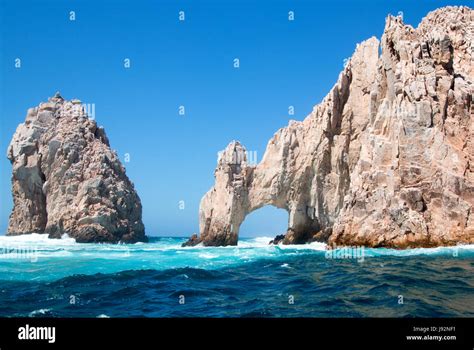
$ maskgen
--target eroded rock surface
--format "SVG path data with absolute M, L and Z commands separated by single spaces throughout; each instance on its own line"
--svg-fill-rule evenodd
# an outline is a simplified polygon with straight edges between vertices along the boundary
M 279 130 L 269 142 L 263 160 L 256 166 L 247 164 L 245 148 L 238 142 L 232 142 L 221 155 L 215 173 L 215 185 L 202 199 L 200 207 L 200 235 L 189 244 L 220 245 L 233 245 L 237 243 L 239 228 L 247 214 L 265 205 L 286 209 L 289 214 L 288 230 L 283 242 L 289 244 L 320 240 L 335 245 L 363 245 L 377 247 L 425 247 L 474 242 L 474 109 L 472 99 L 474 70 L 473 55 L 474 11 L 467 7 L 447 7 L 429 13 L 416 29 L 403 23 L 400 17 L 388 16 L 381 42 L 372 38 L 360 44 L 340 75 L 337 83 L 323 101 L 301 122 L 291 121 L 288 126 Z
M 12 187 L 14 206 L 9 220 L 8 235 L 17 235 L 31 233 L 48 233 L 51 238 L 60 238 L 65 232 L 79 242 L 133 242 L 146 240 L 142 216 L 142 209 L 140 200 L 115 152 L 111 150 L 105 131 L 87 116 L 79 100 L 66 101 L 57 93 L 53 98 L 37 107 L 29 109 L 25 122 L 19 125 L 9 145 L 7 155 L 13 166 Z

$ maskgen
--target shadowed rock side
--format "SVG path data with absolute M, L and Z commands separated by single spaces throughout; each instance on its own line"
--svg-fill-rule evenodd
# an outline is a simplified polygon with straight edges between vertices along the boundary
M 388 16 L 381 44 L 375 37 L 359 44 L 332 90 L 303 122 L 291 121 L 288 126 L 279 130 L 269 142 L 262 161 L 256 166 L 247 164 L 244 147 L 238 142 L 232 142 L 221 155 L 215 173 L 215 185 L 202 199 L 200 207 L 200 237 L 195 236 L 187 244 L 233 245 L 237 243 L 239 228 L 247 214 L 265 205 L 286 209 L 289 214 L 288 230 L 283 240 L 285 244 L 302 243 L 314 240 L 326 241 L 333 245 L 363 245 L 375 247 L 425 247 L 463 243 L 474 243 L 474 217 L 472 211 L 474 200 L 474 110 L 472 106 L 473 74 L 473 11 L 466 7 L 448 7 L 431 12 L 416 29 L 403 23 L 401 18 Z
M 80 242 L 133 242 L 146 240 L 142 218 L 142 209 L 140 200 L 115 152 L 111 150 L 104 129 L 97 126 L 96 122 L 88 118 L 79 100 L 66 101 L 58 93 L 46 103 L 42 103 L 37 107 L 29 109 L 25 122 L 19 125 L 9 146 L 7 155 L 13 165 L 12 190 L 14 205 L 9 221 L 8 235 L 17 235 L 31 233 L 48 233 L 51 238 L 60 238 L 65 232 Z

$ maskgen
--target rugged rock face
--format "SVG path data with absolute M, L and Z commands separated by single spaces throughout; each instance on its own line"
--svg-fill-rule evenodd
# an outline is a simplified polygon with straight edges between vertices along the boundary
M 269 142 L 263 160 L 256 166 L 247 165 L 244 146 L 233 141 L 220 156 L 215 174 L 215 185 L 202 199 L 200 207 L 200 235 L 189 244 L 220 245 L 233 245 L 237 243 L 239 228 L 247 214 L 265 205 L 286 209 L 289 214 L 288 230 L 283 242 L 287 244 L 321 240 L 334 245 L 360 245 L 397 248 L 474 243 L 474 109 L 472 99 L 474 71 L 473 57 L 474 11 L 466 7 L 447 7 L 432 12 L 425 17 L 417 29 L 403 23 L 401 18 L 388 16 L 381 42 L 372 38 L 360 44 L 327 97 L 301 122 L 291 121 L 288 126 L 279 130 Z
M 19 125 L 10 143 L 7 154 L 13 166 L 12 189 L 14 204 L 9 223 L 8 235 L 17 235 L 31 233 L 48 233 L 51 238 L 60 238 L 65 232 L 80 242 L 133 242 L 146 240 L 141 216 L 142 212 L 141 202 L 116 154 L 110 148 L 105 131 L 87 116 L 79 100 L 66 101 L 58 93 L 46 103 L 42 103 L 37 107 L 29 109 L 25 122 Z

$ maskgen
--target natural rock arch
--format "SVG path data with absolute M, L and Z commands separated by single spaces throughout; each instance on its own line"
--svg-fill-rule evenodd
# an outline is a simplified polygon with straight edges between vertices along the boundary
M 349 184 L 349 167 L 355 167 L 355 159 L 359 157 L 360 144 L 358 139 L 351 141 L 351 134 L 356 128 L 358 133 L 367 125 L 366 110 L 355 112 L 351 106 L 356 104 L 354 100 L 367 106 L 371 95 L 363 93 L 362 89 L 369 89 L 375 77 L 379 43 L 375 37 L 359 45 L 352 59 L 339 77 L 338 82 L 320 105 L 316 106 L 311 115 L 301 122 L 290 121 L 288 127 L 278 130 L 268 144 L 261 162 L 257 166 L 248 164 L 245 148 L 237 141 L 232 141 L 220 155 L 215 172 L 215 185 L 201 200 L 199 213 L 200 227 L 200 237 L 192 237 L 188 244 L 195 244 L 202 242 L 206 245 L 237 245 L 240 225 L 248 214 L 266 204 L 287 210 L 289 217 L 288 228 L 284 243 L 304 243 L 311 239 L 326 239 L 330 233 L 335 219 L 343 204 L 343 199 Z M 353 114 L 364 115 L 360 120 L 353 120 Z
M 240 226 L 247 214 L 260 207 L 269 204 L 288 210 L 289 224 L 284 243 L 300 243 L 312 240 L 325 240 L 334 245 L 360 245 L 396 248 L 474 243 L 474 119 L 472 96 L 474 77 L 472 38 L 465 29 L 472 20 L 473 10 L 463 6 L 442 8 L 428 14 L 416 29 L 403 23 L 402 17 L 387 17 L 379 55 L 379 42 L 375 37 L 359 44 L 341 73 L 336 84 L 320 104 L 301 122 L 290 121 L 288 126 L 277 131 L 268 144 L 262 161 L 256 166 L 247 164 L 245 148 L 237 141 L 230 143 L 220 157 L 215 173 L 215 185 L 202 199 L 200 207 L 200 236 L 194 235 L 187 244 L 222 245 L 236 245 Z
M 348 65 L 340 75 L 337 83 L 321 104 L 315 107 L 311 115 L 301 122 L 290 121 L 288 127 L 280 129 L 269 142 L 261 162 L 257 166 L 248 164 L 245 148 L 237 141 L 232 141 L 220 155 L 215 172 L 215 185 L 201 200 L 199 213 L 200 229 L 200 237 L 193 236 L 187 244 L 193 245 L 201 242 L 208 246 L 231 245 L 237 244 L 240 225 L 248 214 L 266 204 L 287 210 L 289 217 L 288 227 L 284 242 L 288 244 L 306 242 L 312 239 L 327 239 L 332 230 L 332 226 L 343 204 L 343 199 L 349 184 L 349 167 L 354 167 L 360 151 L 360 144 L 358 139 L 351 141 L 351 130 L 365 128 L 367 120 L 351 120 L 355 112 L 351 107 L 352 99 L 369 106 L 370 95 L 362 93 L 361 89 L 370 89 L 371 82 L 375 79 L 376 66 L 378 54 L 378 39 L 372 38 L 361 44 Z M 351 94 L 350 89 L 356 90 Z
M 247 216 L 251 213 L 265 206 L 269 205 L 288 211 L 288 229 L 285 239 L 285 243 L 302 243 L 308 240 L 311 236 L 320 231 L 321 227 L 320 221 L 315 215 L 315 208 L 308 205 L 303 196 L 295 196 L 292 191 L 282 190 L 278 184 L 271 180 L 272 176 L 265 165 L 272 162 L 271 156 L 264 158 L 259 166 L 247 164 L 246 150 L 238 141 L 233 141 L 220 155 L 215 173 L 216 185 L 202 198 L 200 206 L 200 239 L 206 246 L 237 245 L 240 227 Z M 198 243 L 194 237 L 194 243 Z

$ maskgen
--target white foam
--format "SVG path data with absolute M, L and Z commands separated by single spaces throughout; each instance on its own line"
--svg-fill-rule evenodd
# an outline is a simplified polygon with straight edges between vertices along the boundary
M 310 243 L 297 245 L 287 245 L 279 244 L 278 247 L 283 250 L 308 250 L 323 251 L 327 250 L 327 245 L 326 243 L 318 242 L 314 242 Z
M 33 317 L 37 315 L 43 315 L 51 311 L 51 309 L 40 309 L 32 311 L 29 315 L 29 317 Z
M 31 243 L 50 244 L 55 246 L 59 245 L 72 244 L 76 244 L 75 238 L 70 238 L 67 234 L 63 234 L 62 239 L 50 239 L 47 234 L 30 233 L 32 234 L 26 234 L 14 236 L 0 236 L 0 244 L 10 244 Z
M 249 239 L 241 240 L 238 241 L 238 246 L 243 248 L 250 247 L 270 247 L 269 242 L 274 238 L 270 237 L 263 236 L 261 237 L 257 237 Z
M 209 259 L 213 259 L 219 257 L 218 255 L 209 253 L 203 253 L 198 255 L 200 258 Z
M 461 244 L 463 245 L 449 246 L 443 246 L 431 248 L 415 248 L 407 249 L 399 250 L 401 249 L 378 248 L 364 248 L 366 256 L 401 256 L 399 257 L 407 256 L 428 255 L 447 254 L 455 256 L 463 251 L 474 251 L 474 244 Z

